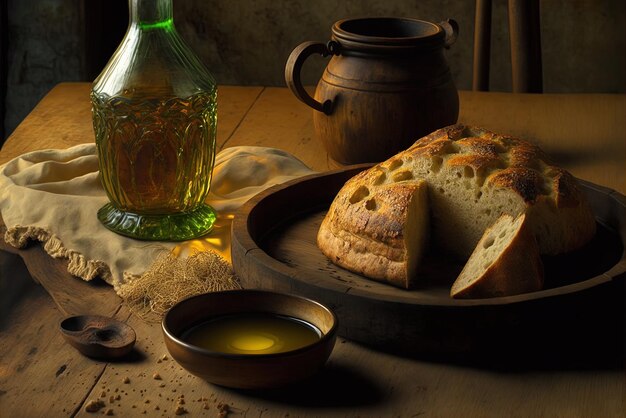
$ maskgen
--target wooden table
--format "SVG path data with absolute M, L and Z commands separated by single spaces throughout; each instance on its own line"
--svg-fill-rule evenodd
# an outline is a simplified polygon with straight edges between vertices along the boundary
M 89 400 L 103 399 L 112 412 L 116 416 L 173 416 L 178 397 L 184 396 L 188 416 L 218 416 L 218 404 L 228 405 L 230 416 L 589 416 L 606 417 L 621 416 L 626 407 L 626 378 L 622 361 L 606 362 L 593 355 L 572 364 L 518 368 L 514 357 L 507 366 L 456 364 L 403 357 L 377 351 L 340 338 L 326 368 L 315 379 L 280 390 L 265 392 L 239 391 L 216 387 L 188 374 L 171 360 L 160 360 L 166 351 L 158 324 L 147 324 L 129 312 L 110 287 L 100 282 L 85 283 L 68 275 L 64 261 L 50 259 L 37 244 L 20 251 L 1 243 L 0 261 L 0 417 L 89 416 L 84 407 Z M 461 92 L 461 121 L 536 140 L 554 159 L 578 176 L 626 194 L 624 175 L 626 155 L 626 95 L 532 95 Z M 337 167 L 314 137 L 310 109 L 296 101 L 285 88 L 222 86 L 219 95 L 218 149 L 239 145 L 275 146 L 293 154 L 319 172 Z M 26 151 L 47 148 L 62 148 L 93 141 L 88 95 L 90 84 L 65 84 L 55 87 L 13 133 L 0 152 L 0 164 Z M 113 316 L 128 322 L 138 333 L 136 356 L 125 361 L 105 363 L 87 359 L 65 344 L 57 329 L 59 320 L 69 314 L 88 313 Z M 157 371 L 163 380 L 152 378 Z

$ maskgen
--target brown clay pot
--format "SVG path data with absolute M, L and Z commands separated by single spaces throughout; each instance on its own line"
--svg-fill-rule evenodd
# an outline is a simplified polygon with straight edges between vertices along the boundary
M 345 164 L 382 161 L 408 147 L 421 137 L 441 127 L 456 123 L 459 109 L 458 93 L 442 50 L 455 42 L 458 31 L 457 22 L 450 20 L 438 24 L 408 18 L 375 17 L 340 20 L 333 25 L 331 41 L 326 44 L 318 42 L 305 42 L 293 50 L 286 64 L 285 77 L 288 86 L 297 98 L 314 109 L 314 122 L 316 133 L 330 155 L 335 161 Z M 305 60 L 312 54 L 332 55 L 312 98 L 306 91 L 300 82 L 300 71 Z

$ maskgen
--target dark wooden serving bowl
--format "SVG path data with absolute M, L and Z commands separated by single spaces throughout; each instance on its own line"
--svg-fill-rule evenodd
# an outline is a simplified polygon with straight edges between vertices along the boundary
M 575 355 L 589 348 L 615 349 L 623 346 L 624 326 L 624 288 L 626 265 L 623 245 L 626 234 L 626 199 L 616 192 L 587 182 L 581 182 L 583 190 L 588 196 L 598 223 L 598 234 L 585 248 L 570 254 L 544 259 L 546 274 L 545 288 L 541 291 L 513 296 L 487 299 L 457 300 L 450 298 L 448 289 L 463 265 L 430 255 L 430 278 L 421 288 L 409 291 L 372 281 L 334 265 L 316 247 L 316 233 L 331 201 L 347 179 L 369 166 L 364 164 L 332 172 L 313 175 L 274 187 L 258 195 L 241 208 L 235 216 L 232 229 L 232 258 L 234 268 L 244 287 L 287 291 L 318 300 L 332 308 L 339 318 L 339 335 L 368 345 L 413 354 L 451 354 L 504 353 L 514 347 L 516 355 L 550 351 L 557 355 Z
M 326 362 L 334 346 L 336 338 L 337 321 L 334 313 L 324 306 L 312 300 L 298 296 L 265 291 L 249 290 L 235 290 L 202 294 L 179 302 L 166 313 L 162 325 L 166 346 L 173 358 L 183 367 L 193 374 L 215 384 L 232 388 L 261 389 L 280 387 L 311 376 L 321 369 Z M 267 313 L 287 316 L 303 320 L 317 327 L 322 333 L 321 338 L 314 343 L 296 350 L 271 354 L 233 354 L 214 352 L 192 345 L 180 339 L 182 333 L 197 324 L 204 322 L 213 317 L 241 313 Z

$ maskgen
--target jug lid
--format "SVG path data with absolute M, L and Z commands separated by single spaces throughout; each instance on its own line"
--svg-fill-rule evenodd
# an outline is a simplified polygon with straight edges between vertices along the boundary
M 356 51 L 366 53 L 393 53 L 442 48 L 445 44 L 446 33 L 440 25 L 418 19 L 399 17 L 363 17 L 345 19 L 337 21 L 332 28 L 333 39 L 339 43 L 343 51 Z

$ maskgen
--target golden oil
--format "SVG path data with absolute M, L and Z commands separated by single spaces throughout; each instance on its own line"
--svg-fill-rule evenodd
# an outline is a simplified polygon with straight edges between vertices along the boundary
M 214 318 L 192 327 L 181 335 L 181 339 L 188 343 L 211 351 L 232 354 L 265 354 L 280 353 L 295 350 L 312 344 L 321 338 L 321 331 L 311 324 L 305 321 L 291 317 L 266 313 L 251 313 L 249 314 L 225 315 Z

